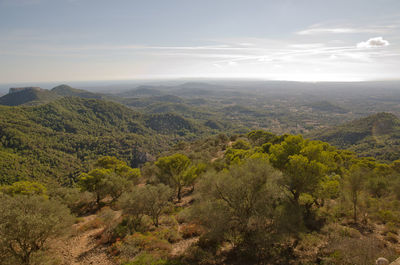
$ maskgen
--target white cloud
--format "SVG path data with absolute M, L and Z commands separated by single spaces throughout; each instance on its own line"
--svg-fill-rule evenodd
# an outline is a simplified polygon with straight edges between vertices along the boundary
M 364 33 L 387 34 L 399 28 L 400 26 L 397 22 L 394 24 L 366 25 L 342 26 L 341 25 L 333 26 L 328 26 L 319 24 L 315 25 L 303 30 L 296 32 L 297 35 L 306 35 L 329 34 L 347 34 Z
M 371 38 L 368 40 L 364 42 L 361 42 L 357 44 L 357 48 L 369 48 L 382 47 L 389 46 L 390 44 L 388 41 L 383 39 L 383 37 L 374 37 L 376 38 Z
M 338 56 L 335 54 L 331 54 L 329 58 L 329 59 L 334 60 L 338 59 Z
M 308 29 L 297 32 L 298 35 L 310 35 L 324 33 L 354 33 L 359 31 L 358 29 L 350 28 L 312 28 Z

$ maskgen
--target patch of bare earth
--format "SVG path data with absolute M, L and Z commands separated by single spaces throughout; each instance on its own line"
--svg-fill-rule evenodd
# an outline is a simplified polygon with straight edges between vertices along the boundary
M 96 215 L 90 215 L 83 218 L 83 221 L 77 224 L 75 224 L 73 228 L 74 232 L 70 237 L 58 240 L 51 243 L 51 250 L 62 260 L 62 264 L 69 265 L 96 265 L 94 264 L 103 265 L 114 265 L 112 258 L 107 255 L 107 250 L 105 246 L 97 244 L 96 235 L 100 233 L 104 228 L 89 228 L 81 232 L 81 228 L 96 218 Z
M 176 257 L 182 255 L 189 247 L 198 242 L 199 238 L 200 237 L 195 237 L 191 238 L 185 239 L 173 244 L 172 246 L 172 250 L 170 254 L 171 256 Z

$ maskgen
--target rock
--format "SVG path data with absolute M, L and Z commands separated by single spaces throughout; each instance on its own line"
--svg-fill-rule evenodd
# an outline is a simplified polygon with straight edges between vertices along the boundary
M 376 265 L 388 265 L 389 263 L 389 261 L 385 258 L 381 257 L 376 260 Z

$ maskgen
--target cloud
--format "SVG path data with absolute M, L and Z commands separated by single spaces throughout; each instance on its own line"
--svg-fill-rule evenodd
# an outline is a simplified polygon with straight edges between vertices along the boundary
M 388 41 L 383 39 L 383 37 L 374 37 L 376 38 L 371 38 L 368 40 L 364 42 L 361 42 L 357 44 L 357 48 L 371 48 L 382 47 L 389 46 L 390 44 Z
M 306 35 L 329 34 L 344 34 L 367 33 L 373 33 L 380 34 L 392 32 L 397 29 L 398 29 L 400 25 L 397 23 L 393 24 L 373 25 L 367 25 L 359 26 L 361 25 L 354 26 L 348 27 L 350 26 L 331 26 L 315 25 L 303 30 L 296 32 L 297 35 Z
M 297 32 L 298 35 L 310 35 L 324 33 L 354 33 L 359 31 L 358 29 L 350 28 L 312 28 L 308 29 Z

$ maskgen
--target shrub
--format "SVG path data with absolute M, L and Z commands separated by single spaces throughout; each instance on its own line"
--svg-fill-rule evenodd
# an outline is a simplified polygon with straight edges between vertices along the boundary
M 181 233 L 183 238 L 190 238 L 202 235 L 204 233 L 204 229 L 200 226 L 194 223 L 188 223 L 190 224 L 185 224 L 181 226 L 180 233 Z
M 135 233 L 132 235 L 128 236 L 122 241 L 117 242 L 115 246 L 117 250 L 120 254 L 121 258 L 128 261 L 134 258 L 139 254 L 143 252 L 150 252 L 161 257 L 166 257 L 171 250 L 170 244 L 165 240 L 160 239 L 151 233 L 141 234 L 143 233 Z
M 180 240 L 181 238 L 181 237 L 178 232 L 175 228 L 171 227 L 172 228 L 159 228 L 155 231 L 153 233 L 154 235 L 163 240 L 165 240 L 169 242 L 170 243 L 174 243 Z
M 144 252 L 137 255 L 132 261 L 125 263 L 122 264 L 124 265 L 167 265 L 169 264 L 167 260 L 160 258 L 149 253 Z
M 399 219 L 398 218 L 392 211 L 388 210 L 381 210 L 376 213 L 375 216 L 379 221 L 385 224 L 390 222 L 393 223 L 399 223 Z

